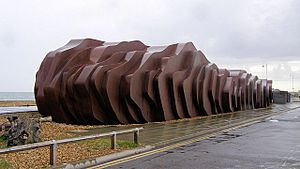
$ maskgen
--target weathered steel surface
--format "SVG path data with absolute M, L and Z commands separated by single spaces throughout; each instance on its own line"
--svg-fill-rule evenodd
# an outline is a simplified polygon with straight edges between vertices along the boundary
M 264 107 L 270 105 L 272 98 L 272 81 L 259 79 L 243 70 L 234 70 L 220 69 L 214 64 L 209 62 L 201 51 L 197 50 L 192 42 L 174 44 L 166 46 L 148 46 L 139 41 L 107 42 L 90 39 L 73 40 L 61 48 L 47 54 L 37 73 L 35 87 L 35 97 L 39 112 L 44 115 L 51 115 L 54 121 L 67 123 L 88 124 L 123 124 L 170 120 L 184 118 Z

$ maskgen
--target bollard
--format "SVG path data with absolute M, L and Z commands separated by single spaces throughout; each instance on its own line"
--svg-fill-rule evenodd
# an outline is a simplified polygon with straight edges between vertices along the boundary
M 116 132 L 114 131 L 112 132 L 111 141 L 111 149 L 116 149 L 116 143 L 117 145 L 116 138 Z
M 54 143 L 50 145 L 50 165 L 55 165 L 56 163 L 56 149 L 57 145 L 54 139 L 53 141 Z
M 137 127 L 136 130 L 134 132 L 134 142 L 135 144 L 139 144 L 138 135 L 139 137 L 139 130 Z

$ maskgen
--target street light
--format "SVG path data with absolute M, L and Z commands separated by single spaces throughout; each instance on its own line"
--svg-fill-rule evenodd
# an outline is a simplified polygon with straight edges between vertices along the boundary
M 294 75 L 291 73 L 290 72 L 291 82 L 292 92 L 294 92 Z
M 264 68 L 265 66 L 265 76 L 267 80 L 267 64 L 261 66 Z
M 292 90 L 294 93 L 294 76 L 292 74 Z

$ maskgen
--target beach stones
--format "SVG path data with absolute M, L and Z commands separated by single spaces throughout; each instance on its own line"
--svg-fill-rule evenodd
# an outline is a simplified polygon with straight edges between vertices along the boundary
M 193 43 L 179 43 L 163 46 L 148 46 L 139 41 L 108 42 L 91 39 L 72 40 L 64 46 L 54 51 L 49 52 L 41 64 L 36 76 L 35 91 L 35 96 L 38 109 L 41 114 L 47 116 L 52 116 L 53 121 L 76 124 L 128 124 L 170 120 L 223 113 L 269 106 L 272 100 L 271 92 L 272 88 L 272 81 L 259 79 L 243 70 L 235 70 L 219 69 L 217 65 L 210 63 L 201 51 L 197 50 Z

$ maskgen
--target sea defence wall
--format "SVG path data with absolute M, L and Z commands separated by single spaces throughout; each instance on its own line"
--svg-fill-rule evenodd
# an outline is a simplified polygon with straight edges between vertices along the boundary
M 196 49 L 192 42 L 179 43 L 163 46 L 148 46 L 139 41 L 108 42 L 92 39 L 80 39 L 72 40 L 64 46 L 54 51 L 49 52 L 44 59 L 36 75 L 35 96 L 38 109 L 41 114 L 47 116 L 52 116 L 53 121 L 74 124 L 128 124 L 170 120 L 200 116 L 266 107 L 272 103 L 272 80 L 262 79 L 243 70 L 232 70 L 220 68 L 213 63 L 209 62 L 202 52 Z

